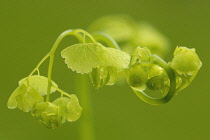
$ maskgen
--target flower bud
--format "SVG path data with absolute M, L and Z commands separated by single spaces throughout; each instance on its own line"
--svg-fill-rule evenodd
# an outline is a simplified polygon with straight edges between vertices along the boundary
M 113 85 L 115 83 L 117 74 L 117 68 L 111 67 L 101 67 L 99 68 L 93 68 L 92 72 L 90 73 L 90 77 L 93 84 L 96 88 L 98 88 L 102 87 L 106 85 Z
M 202 65 L 202 63 L 199 58 L 195 51 L 195 49 L 190 49 L 186 47 L 177 47 L 174 53 L 174 57 L 172 61 L 170 66 L 175 70 L 176 70 L 177 73 L 181 75 L 181 74 L 188 75 L 192 75 L 196 73 L 200 68 Z
M 62 123 L 62 117 L 60 109 L 60 107 L 54 104 L 47 102 L 39 102 L 35 104 L 31 112 L 34 117 L 45 126 L 48 128 L 55 128 L 59 127 Z
M 142 90 L 146 89 L 146 83 L 148 79 L 148 76 L 146 72 L 144 67 L 139 64 L 134 64 L 136 65 L 133 65 L 129 68 L 128 73 L 128 77 L 127 81 L 128 83 L 133 89 L 138 90 Z

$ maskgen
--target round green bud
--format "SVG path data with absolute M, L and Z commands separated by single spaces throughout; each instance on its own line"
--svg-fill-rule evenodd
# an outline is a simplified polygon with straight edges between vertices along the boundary
M 186 47 L 177 47 L 174 53 L 174 57 L 170 65 L 178 74 L 183 75 L 181 74 L 188 75 L 192 75 L 196 73 L 200 68 L 202 65 L 202 63 L 199 58 L 195 51 L 195 49 L 190 49 Z
M 117 74 L 117 68 L 113 67 L 100 67 L 98 68 L 93 68 L 92 72 L 90 74 L 90 78 L 93 84 L 96 88 L 98 88 L 102 87 L 106 85 L 113 85 L 115 83 Z

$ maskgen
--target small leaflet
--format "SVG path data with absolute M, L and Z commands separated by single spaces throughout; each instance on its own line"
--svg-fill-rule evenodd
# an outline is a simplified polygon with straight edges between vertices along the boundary
M 17 96 L 21 94 L 26 92 L 27 91 L 27 87 L 23 84 L 21 85 L 17 88 L 15 90 L 10 97 L 7 103 L 7 105 L 9 109 L 13 109 L 17 107 L 16 95 Z
M 70 122 L 71 122 L 75 121 L 79 119 L 81 115 L 82 109 L 79 103 L 78 99 L 76 95 L 72 94 L 71 97 L 71 101 L 68 103 L 67 108 L 67 113 L 68 111 L 67 117 L 66 119 Z
M 48 82 L 48 78 L 43 76 L 35 75 L 32 76 L 24 78 L 23 79 L 19 81 L 19 85 L 23 84 L 22 83 L 26 85 L 28 85 L 28 84 L 38 91 L 42 96 L 43 96 L 47 94 Z M 56 90 L 56 89 L 52 87 L 51 89 L 51 93 L 55 92 Z M 56 83 L 52 81 L 52 85 L 56 87 L 58 87 Z
M 28 88 L 27 86 L 27 90 L 21 94 L 17 95 L 16 98 L 17 104 L 19 109 L 25 112 L 29 112 L 32 108 L 36 102 L 44 101 L 43 100 L 43 99 L 42 95 L 33 88 L 29 86 Z
M 70 98 L 66 97 L 60 97 L 62 98 L 58 98 L 52 103 L 60 107 L 60 109 L 62 116 L 62 122 L 63 124 L 66 120 L 68 112 L 67 111 L 67 104 L 72 100 Z

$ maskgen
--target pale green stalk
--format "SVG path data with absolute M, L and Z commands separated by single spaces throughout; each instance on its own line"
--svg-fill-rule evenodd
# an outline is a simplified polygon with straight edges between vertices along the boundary
M 83 110 L 81 118 L 78 120 L 79 124 L 80 140 L 95 140 L 94 128 L 93 125 L 92 108 L 91 100 L 90 95 L 90 91 L 87 79 L 87 75 L 77 75 L 75 79 L 76 80 L 75 85 L 76 89 L 78 93 L 78 98 L 80 99 L 80 103 L 83 108 Z
M 102 32 L 97 32 L 93 34 L 93 37 L 98 41 L 100 41 L 105 43 L 109 46 L 108 47 L 114 48 L 120 50 L 122 50 L 120 48 L 114 39 L 107 34 Z

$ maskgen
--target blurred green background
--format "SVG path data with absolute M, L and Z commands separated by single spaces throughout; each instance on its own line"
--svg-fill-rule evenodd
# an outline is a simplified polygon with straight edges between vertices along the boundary
M 6 104 L 9 97 L 13 91 L 17 86 L 18 81 L 29 74 L 42 57 L 49 51 L 53 43 L 60 33 L 67 29 L 81 28 L 85 29 L 94 20 L 102 16 L 110 14 L 128 14 L 136 20 L 147 21 L 153 25 L 169 38 L 171 42 L 172 48 L 170 55 L 172 59 L 172 52 L 177 45 L 187 46 L 196 49 L 203 65 L 197 76 L 190 86 L 184 90 L 167 104 L 159 106 L 153 106 L 145 103 L 137 98 L 128 86 L 108 86 L 97 91 L 92 89 L 91 96 L 93 108 L 95 135 L 97 140 L 135 140 L 139 139 L 148 140 L 158 139 L 165 140 L 187 140 L 210 139 L 210 114 L 209 73 L 210 69 L 209 62 L 210 50 L 209 46 L 210 42 L 210 2 L 207 0 L 160 0 L 131 0 L 127 1 L 115 0 L 108 0 L 104 1 L 90 0 L 87 1 L 77 0 L 2 0 L 0 2 L 0 63 L 1 84 L 0 89 L 1 93 L 0 98 L 0 140 L 44 140 L 48 139 L 53 140 L 78 140 L 80 133 L 78 130 L 78 125 L 79 121 L 72 123 L 65 123 L 62 127 L 51 130 L 47 129 L 41 125 L 28 113 L 24 113 L 18 109 L 12 110 L 7 109 Z M 74 83 L 74 73 L 68 69 L 61 58 L 59 53 L 57 53 L 53 76 L 54 81 L 57 81 L 60 87 L 71 93 L 77 93 Z M 71 44 L 76 40 L 67 38 L 61 45 L 59 51 Z

